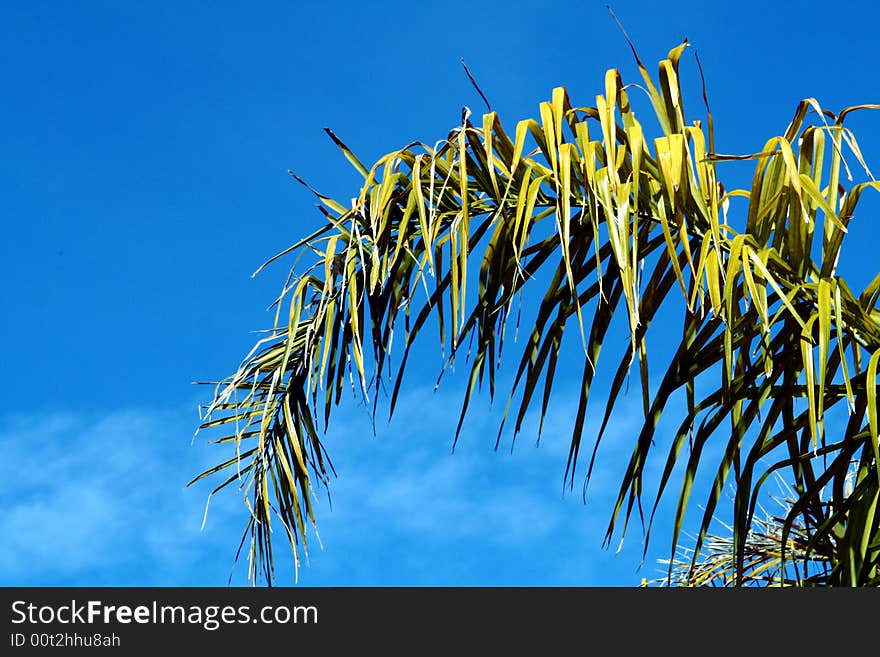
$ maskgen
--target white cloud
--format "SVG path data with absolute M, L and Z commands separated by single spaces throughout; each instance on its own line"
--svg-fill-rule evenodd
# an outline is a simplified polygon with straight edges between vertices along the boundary
M 195 413 L 122 411 L 100 417 L 71 413 L 36 417 L 12 416 L 0 419 L 0 445 L 14 478 L 0 486 L 0 496 L 5 512 L 0 518 L 0 580 L 5 584 L 41 585 L 75 583 L 134 584 L 174 584 L 190 576 L 193 560 L 203 558 L 210 547 L 217 547 L 218 536 L 199 534 L 203 498 L 183 489 L 188 477 L 206 464 L 204 450 L 190 447 L 187 440 Z M 223 502 L 213 512 L 222 518 L 229 505 Z
M 476 400 L 454 455 L 451 449 L 461 391 L 451 387 L 434 394 L 418 387 L 403 394 L 392 424 L 379 424 L 374 438 L 366 412 L 350 403 L 337 410 L 325 443 L 340 476 L 330 484 L 334 508 L 319 502 L 317 520 L 325 550 L 312 541 L 311 567 L 301 571 L 301 583 L 317 585 L 412 584 L 580 584 L 637 582 L 638 528 L 634 528 L 634 549 L 618 558 L 600 548 L 622 464 L 640 420 L 625 400 L 603 447 L 588 506 L 582 504 L 579 486 L 563 495 L 562 481 L 575 405 L 561 396 L 551 407 L 540 448 L 534 448 L 535 418 L 530 419 L 511 453 L 509 439 L 494 452 L 498 415 Z M 12 468 L 14 479 L 0 484 L 0 500 L 7 512 L 0 518 L 0 582 L 7 585 L 225 585 L 246 517 L 246 509 L 235 490 L 224 491 L 213 499 L 205 530 L 199 531 L 209 484 L 186 490 L 183 486 L 193 475 L 225 458 L 223 448 L 205 445 L 201 435 L 192 448 L 188 442 L 197 419 L 193 410 L 118 411 L 101 416 L 79 413 L 0 417 L 0 446 Z M 286 541 L 277 542 L 281 583 L 293 583 L 284 572 Z M 245 567 L 242 561 L 235 582 L 243 583 Z M 585 441 L 582 464 L 593 445 Z

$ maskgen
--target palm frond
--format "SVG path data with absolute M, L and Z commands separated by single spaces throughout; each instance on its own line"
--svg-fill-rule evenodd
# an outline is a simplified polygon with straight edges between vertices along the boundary
M 795 494 L 782 526 L 782 546 L 798 539 L 798 548 L 813 553 L 834 537 L 834 583 L 863 584 L 877 582 L 880 534 L 876 374 L 880 351 L 880 276 L 859 295 L 836 273 L 842 245 L 862 191 L 880 186 L 873 178 L 849 186 L 845 153 L 863 162 L 855 137 L 843 124 L 852 107 L 834 115 L 811 99 L 801 102 L 789 127 L 753 156 L 715 154 L 711 122 L 687 121 L 678 71 L 686 41 L 661 61 L 656 82 L 637 58 L 661 135 L 649 140 L 617 70 L 609 70 L 594 106 L 573 106 L 565 88 L 556 88 L 535 119 L 522 120 L 509 134 L 494 111 L 472 123 L 469 110 L 445 139 L 432 146 L 416 143 L 384 156 L 367 169 L 334 133 L 329 135 L 365 181 L 349 207 L 316 192 L 327 224 L 282 254 L 307 253 L 312 264 L 293 274 L 277 302 L 275 324 L 233 375 L 217 384 L 203 427 L 225 426 L 236 456 L 211 471 L 243 489 L 249 510 L 247 529 L 252 578 L 273 579 L 272 522 L 280 524 L 295 555 L 306 548 L 307 526 L 315 521 L 312 497 L 333 473 L 319 431 L 349 386 L 375 405 L 386 380 L 391 384 L 390 413 L 394 412 L 411 348 L 429 321 L 436 321 L 442 349 L 451 365 L 465 345 L 470 370 L 458 431 L 476 392 L 487 381 L 490 398 L 515 301 L 524 289 L 541 301 L 514 358 L 516 369 L 499 433 L 515 410 L 513 436 L 521 431 L 527 412 L 538 404 L 544 424 L 566 328 L 582 346 L 583 371 L 565 478 L 573 486 L 583 442 L 587 407 L 612 319 L 619 315 L 628 325 L 628 348 L 619 356 L 587 476 L 630 368 L 638 361 L 646 417 L 621 480 L 605 539 L 624 533 L 636 509 L 649 528 L 658 502 L 670 485 L 680 486 L 672 542 L 674 556 L 704 450 L 710 439 L 726 445 L 707 498 L 691 557 L 696 565 L 724 487 L 732 478 L 736 487 L 731 525 L 736 581 L 745 580 L 758 500 L 768 475 L 786 470 Z M 656 315 L 664 307 L 683 308 L 683 334 L 656 390 L 649 385 L 647 337 Z M 657 428 L 662 414 L 680 411 L 671 401 L 683 390 L 689 403 L 665 456 L 664 471 L 647 520 L 642 513 L 646 463 L 659 457 Z M 725 191 L 716 169 L 732 159 L 755 167 L 751 189 Z M 846 427 L 832 426 L 825 418 L 839 404 L 849 412 Z M 740 230 L 728 218 L 729 207 L 745 200 Z M 850 461 L 859 463 L 857 484 L 850 491 L 844 484 Z M 396 366 L 391 361 L 395 330 L 402 355 Z M 674 481 L 680 460 L 685 474 Z

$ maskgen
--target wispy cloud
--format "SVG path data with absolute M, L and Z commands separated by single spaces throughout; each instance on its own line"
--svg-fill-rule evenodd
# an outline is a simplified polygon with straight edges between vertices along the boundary
M 452 445 L 460 391 L 453 388 L 434 394 L 418 387 L 404 394 L 393 422 L 372 434 L 366 411 L 348 403 L 335 417 L 325 441 L 340 477 L 331 483 L 332 505 L 319 499 L 318 524 L 324 549 L 311 540 L 310 567 L 301 569 L 300 582 L 307 585 L 633 584 L 640 579 L 636 569 L 641 551 L 636 528 L 629 550 L 618 556 L 600 547 L 621 466 L 640 418 L 624 411 L 611 428 L 591 490 L 590 504 L 583 505 L 579 488 L 563 493 L 563 476 L 574 406 L 562 399 L 547 419 L 540 448 L 534 446 L 535 424 L 528 425 L 512 451 L 508 441 L 494 451 L 498 414 L 477 405 L 453 454 Z M 0 445 L 15 476 L 0 483 L 0 500 L 6 513 L 0 518 L 0 582 L 9 585 L 225 585 L 247 513 L 240 496 L 232 489 L 214 497 L 204 531 L 199 531 L 209 484 L 185 490 L 186 480 L 224 457 L 223 448 L 188 442 L 196 419 L 190 409 L 162 411 L 129 410 L 97 415 L 79 413 L 0 417 Z M 292 568 L 283 540 L 278 540 L 280 582 L 293 583 Z M 244 583 L 245 567 L 240 564 L 234 582 Z
M 184 436 L 191 435 L 192 413 L 164 411 L 120 411 L 101 416 L 73 413 L 31 417 L 10 415 L 0 420 L 0 445 L 12 476 L 0 484 L 0 503 L 6 512 L 0 517 L 0 581 L 7 585 L 122 584 L 143 585 L 224 584 L 229 561 L 205 557 L 234 540 L 229 523 L 216 522 L 214 532 L 199 532 L 203 499 L 183 489 L 188 477 L 206 462 L 205 450 L 190 446 Z M 214 509 L 220 520 L 230 505 L 224 501 Z

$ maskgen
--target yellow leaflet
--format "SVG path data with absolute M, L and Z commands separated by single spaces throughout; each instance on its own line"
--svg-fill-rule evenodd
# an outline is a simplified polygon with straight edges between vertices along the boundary
M 790 182 L 796 194 L 800 208 L 805 220 L 809 221 L 809 217 L 803 199 L 803 195 L 801 183 L 797 165 L 789 142 L 783 138 L 779 137 L 769 140 L 765 149 L 772 148 L 774 143 L 778 145 L 780 151 L 787 171 Z
M 800 342 L 802 354 L 802 359 L 805 370 L 806 386 L 806 390 L 809 404 L 810 430 L 813 442 L 814 452 L 818 445 L 816 385 L 813 350 L 811 342 L 811 336 L 812 326 L 816 318 L 814 315 L 808 321 L 802 332 L 802 338 Z
M 302 301 L 305 289 L 309 282 L 308 278 L 303 278 L 297 285 L 294 291 L 291 302 L 288 326 L 288 336 L 293 336 L 299 323 L 302 307 Z M 293 339 L 288 339 L 280 367 L 280 371 L 285 371 L 293 346 Z
M 754 279 L 753 273 L 750 266 L 747 261 L 750 256 L 751 249 L 745 244 L 742 249 L 743 270 L 744 279 L 751 298 L 758 311 L 761 318 L 764 331 L 766 333 L 770 331 L 768 312 L 764 295 L 766 291 L 763 285 L 759 288 Z
M 633 278 L 632 282 L 634 299 L 640 289 L 639 274 L 639 257 L 638 236 L 639 220 L 638 216 L 639 206 L 640 178 L 643 162 L 644 140 L 641 125 L 633 118 L 626 131 L 632 162 L 633 171 L 631 177 L 630 191 L 632 199 L 632 227 L 631 231 L 632 247 L 632 256 L 631 263 Z
M 867 165 L 858 145 L 854 135 L 848 128 L 842 128 L 842 135 L 844 139 L 868 176 L 874 181 L 874 177 Z
M 425 205 L 425 200 L 422 193 L 421 174 L 421 163 L 423 156 L 420 154 L 416 156 L 413 166 L 413 192 L 415 196 L 419 219 L 420 232 L 424 241 L 425 251 L 430 269 L 433 271 L 433 245 L 430 240 L 430 233 Z
M 828 280 L 823 278 L 818 282 L 818 297 L 817 301 L 818 307 L 819 331 L 819 356 L 818 379 L 819 388 L 818 405 L 818 419 L 822 423 L 824 412 L 824 402 L 825 382 L 831 330 L 831 285 Z M 837 317 L 838 323 L 841 318 Z
M 387 279 L 389 269 L 397 262 L 402 250 L 409 240 L 409 222 L 413 212 L 416 210 L 417 203 L 417 199 L 414 194 L 410 194 L 407 200 L 407 204 L 402 217 L 400 221 L 398 234 L 395 243 L 395 249 L 392 257 L 383 268 L 384 275 Z
M 633 210 L 634 215 L 638 213 L 639 189 L 644 147 L 644 139 L 641 126 L 638 122 L 634 120 L 632 125 L 626 129 L 627 138 L 629 145 L 633 168 L 632 179 L 632 188 Z
M 272 403 L 267 402 L 264 406 L 263 411 L 263 417 L 261 418 L 260 433 L 258 444 L 261 452 L 265 449 L 268 426 L 276 406 L 278 402 L 273 401 Z M 267 399 L 273 399 L 275 389 L 280 379 L 280 370 L 276 369 L 273 373 L 273 375 L 268 392 L 266 396 Z
M 736 189 L 725 193 L 721 198 L 722 203 L 726 201 L 732 197 L 742 197 L 747 199 L 751 199 L 751 194 L 748 190 L 740 189 Z
M 271 516 L 267 483 L 265 472 L 260 478 L 261 480 L 261 491 L 264 519 L 268 528 L 271 528 Z
M 688 127 L 684 129 L 693 141 L 694 147 L 693 159 L 697 175 L 698 185 L 702 192 L 701 198 L 707 200 L 712 194 L 712 190 L 710 184 L 710 174 L 709 165 L 706 159 L 705 138 L 703 131 L 694 127 Z
M 328 240 L 326 250 L 324 254 L 324 275 L 325 281 L 331 281 L 335 276 L 333 265 L 336 249 L 336 245 L 338 241 L 338 236 L 331 236 Z
M 362 357 L 360 340 L 359 311 L 357 282 L 356 261 L 354 257 L 350 257 L 347 261 L 348 293 L 348 307 L 349 321 L 351 325 L 352 335 L 352 353 L 362 384 L 365 384 L 365 376 Z
M 618 237 L 616 241 L 612 243 L 612 247 L 618 260 L 620 275 L 628 308 L 632 347 L 635 353 L 636 347 L 636 332 L 639 322 L 638 288 L 636 284 L 637 266 L 634 261 L 630 261 L 630 237 L 628 232 L 629 220 L 629 184 L 625 183 L 620 186 L 621 196 L 617 201 L 616 230 L 609 227 L 609 234 L 617 233 Z
M 557 148 L 558 140 L 555 129 L 555 122 L 551 105 L 546 102 L 540 103 L 540 112 L 547 153 L 554 175 L 558 175 Z
M 525 241 L 525 236 L 528 232 L 525 227 L 528 220 L 528 215 L 526 215 L 526 208 L 531 191 L 530 181 L 531 175 L 531 169 L 527 168 L 523 176 L 522 181 L 518 195 L 515 211 L 515 216 L 512 234 L 512 240 L 518 265 L 520 265 L 521 244 Z M 519 238 L 522 232 L 523 237 Z
M 686 38 L 681 44 L 670 50 L 667 57 L 668 57 L 674 70 L 677 70 L 679 60 L 685 48 L 689 46 L 689 43 Z
M 690 141 L 686 138 L 683 139 L 683 152 L 684 156 L 683 167 L 686 173 L 686 182 L 691 198 L 698 208 L 703 219 L 710 223 L 711 215 L 707 201 L 712 194 L 712 189 L 709 185 L 709 174 L 708 167 L 705 161 L 705 143 L 704 136 L 701 130 L 697 128 L 685 128 L 686 134 L 690 136 L 693 141 L 694 153 L 691 153 Z
M 460 178 L 459 182 L 461 201 L 461 217 L 458 225 L 459 239 L 459 274 L 460 278 L 461 312 L 462 328 L 465 318 L 467 279 L 467 266 L 469 230 L 468 183 L 466 162 L 467 156 L 465 137 L 465 131 L 463 127 L 459 134 L 459 158 Z M 455 325 L 455 314 L 453 314 L 453 328 Z M 455 257 L 454 251 L 451 257 Z
M 820 130 L 816 130 L 813 137 L 812 181 L 817 189 L 821 186 L 824 160 L 825 144 L 825 133 Z
M 467 221 L 469 215 L 468 202 L 468 188 L 467 165 L 467 147 L 465 139 L 465 127 L 458 132 L 458 149 L 459 171 L 459 191 L 461 199 L 461 210 L 463 218 Z
M 484 144 L 487 160 L 487 167 L 496 197 L 500 196 L 500 192 L 497 181 L 495 169 L 493 142 L 493 131 L 492 129 L 496 119 L 496 114 L 492 112 L 484 115 L 483 120 L 483 132 Z
M 818 188 L 811 177 L 806 174 L 800 174 L 799 177 L 803 188 L 811 199 L 813 199 L 826 215 L 826 219 L 832 222 L 843 231 L 846 232 L 846 228 L 832 207 Z
M 617 105 L 618 93 L 618 81 L 619 75 L 615 69 L 610 69 L 606 72 L 605 79 L 605 88 L 606 94 L 604 100 L 604 107 L 597 104 L 606 144 L 606 149 L 609 155 L 608 159 L 609 163 L 616 162 L 615 152 L 616 144 L 616 132 L 615 109 Z
M 370 253 L 371 259 L 369 289 L 371 292 L 375 290 L 379 282 L 381 266 L 379 260 L 379 248 L 375 243 L 370 246 Z
M 867 372 L 867 408 L 869 420 L 869 427 L 871 435 L 874 454 L 875 464 L 880 464 L 880 444 L 878 444 L 877 390 L 877 374 L 878 360 L 880 360 L 880 348 L 872 354 L 869 362 Z M 880 481 L 880 468 L 875 467 L 878 477 Z
M 689 237 L 687 231 L 687 226 L 683 215 L 679 228 L 679 239 L 689 267 L 695 280 L 697 277 L 696 268 L 692 258 L 692 256 Z M 689 311 L 694 309 L 689 305 Z M 688 300 L 687 295 L 685 295 L 685 300 Z
M 738 272 L 742 266 L 741 262 L 743 253 L 743 247 L 746 235 L 737 235 L 732 241 L 727 263 L 726 280 L 729 287 L 725 290 L 726 322 L 733 322 L 733 312 L 734 294 L 735 290 L 732 286 Z
M 308 481 L 308 473 L 296 430 L 296 424 L 294 423 L 292 414 L 289 403 L 289 399 L 285 397 L 284 408 L 285 420 L 288 430 L 288 434 L 301 475 Z
M 329 304 L 325 315 L 324 323 L 323 347 L 321 360 L 319 377 L 323 379 L 325 375 L 328 358 L 332 341 L 332 332 L 336 309 L 335 303 Z
M 465 309 L 467 308 L 466 298 L 467 290 L 467 273 L 469 238 L 469 222 L 465 216 L 459 224 L 460 242 L 459 261 L 460 286 L 461 302 L 461 328 L 463 329 L 466 317 Z
M 391 201 L 391 195 L 395 189 L 398 182 L 402 183 L 404 187 L 408 183 L 407 176 L 395 170 L 391 177 L 390 191 L 388 198 L 382 201 L 382 210 L 377 232 L 374 239 L 377 243 L 387 231 L 392 218 L 392 211 L 397 207 Z M 398 160 L 394 166 L 400 166 Z
M 698 298 L 701 308 L 703 303 L 705 288 L 703 282 L 707 265 L 707 255 L 711 249 L 711 240 L 703 240 L 700 249 L 699 264 L 694 281 L 693 288 L 689 302 L 689 307 L 695 307 Z
M 662 60 L 660 64 L 661 84 L 668 93 L 669 100 L 672 104 L 672 110 L 674 113 L 675 123 L 669 122 L 675 127 L 679 127 L 684 125 L 684 120 L 682 112 L 680 99 L 678 77 L 670 60 Z M 666 84 L 664 86 L 664 75 Z
M 658 158 L 658 162 L 663 180 L 667 188 L 668 196 L 672 204 L 671 211 L 675 209 L 676 192 L 680 189 L 681 177 L 683 167 L 684 139 L 681 134 L 673 134 L 668 137 L 664 137 L 655 139 L 655 148 Z
M 774 289 L 792 316 L 802 328 L 805 328 L 804 322 L 791 304 L 789 296 L 784 294 L 782 290 L 772 275 L 759 255 L 752 250 L 749 255 L 762 275 Z M 760 252 L 763 256 L 764 251 Z
M 675 243 L 673 239 L 666 211 L 664 198 L 661 196 L 657 202 L 657 209 L 667 249 L 670 257 L 670 261 L 676 275 L 677 279 L 687 302 L 688 298 L 687 287 L 685 283 L 681 269 L 679 265 L 678 256 Z
M 727 265 L 725 295 L 725 307 L 724 338 L 725 346 L 724 350 L 725 374 L 730 380 L 733 376 L 733 354 L 731 326 L 735 323 L 734 307 L 736 288 L 733 284 L 742 265 L 743 246 L 745 235 L 737 235 L 732 242 Z
M 564 87 L 555 87 L 552 92 L 552 104 L 554 120 L 554 127 L 557 143 L 562 143 L 562 124 L 564 115 L 564 111 L 566 92 Z
M 582 121 L 576 124 L 575 133 L 576 142 L 584 158 L 592 157 L 592 149 L 590 145 L 589 129 L 587 121 Z
M 840 285 L 834 285 L 835 300 L 835 323 L 837 335 L 837 342 L 843 373 L 844 383 L 846 390 L 850 412 L 853 412 L 855 406 L 854 397 L 851 385 L 844 345 L 842 330 L 843 318 Z
M 606 165 L 609 169 L 609 178 L 614 189 L 616 189 L 618 179 L 616 167 L 617 163 L 616 154 L 616 140 L 615 138 L 616 126 L 614 119 L 614 109 L 613 100 L 607 102 L 600 94 L 596 98 L 603 138 L 602 142 Z
M 458 232 L 455 228 L 449 231 L 450 257 L 450 277 L 451 287 L 450 292 L 451 296 L 452 326 L 453 347 L 457 346 L 457 334 L 460 293 L 459 284 L 460 284 L 459 271 L 458 244 Z
M 564 144 L 560 149 L 560 199 L 561 211 L 560 222 L 563 228 L 563 232 L 566 244 L 570 237 L 571 197 L 571 166 L 572 150 L 574 150 L 574 146 L 570 144 Z M 573 156 L 577 158 L 576 151 Z
M 529 120 L 523 120 L 517 123 L 515 138 L 515 142 L 513 156 L 510 173 L 512 177 L 515 172 L 522 155 L 526 136 L 529 126 Z
M 396 178 L 395 171 L 395 166 L 397 157 L 388 161 L 384 167 L 383 178 L 379 187 L 378 202 L 378 206 L 374 208 L 375 212 L 371 214 L 380 220 L 387 216 L 388 210 L 388 206 L 394 187 L 394 183 Z M 372 226 L 374 239 L 378 239 L 378 232 L 382 232 L 374 221 Z

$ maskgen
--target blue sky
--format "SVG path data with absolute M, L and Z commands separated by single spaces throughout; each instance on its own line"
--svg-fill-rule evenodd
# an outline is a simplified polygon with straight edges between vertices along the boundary
M 191 436 L 209 392 L 190 383 L 228 374 L 271 318 L 265 309 L 287 274 L 284 265 L 250 278 L 258 264 L 320 223 L 312 198 L 285 173 L 290 167 L 322 190 L 344 200 L 355 194 L 357 178 L 321 130 L 329 125 L 367 162 L 415 139 L 433 143 L 459 121 L 461 105 L 482 108 L 458 62 L 464 58 L 507 126 L 532 115 L 554 86 L 565 85 L 577 103 L 592 104 L 608 67 L 620 67 L 626 81 L 638 78 L 627 46 L 600 2 L 263 3 L 243 9 L 237 3 L 55 2 L 6 3 L 0 25 L 0 66 L 6 99 L 0 107 L 4 238 L 0 244 L 4 403 L 0 416 L 0 444 L 7 466 L 0 487 L 0 583 L 51 585 L 224 585 L 245 516 L 236 494 L 217 495 L 201 531 L 206 488 L 184 489 L 183 484 L 220 455 Z M 437 361 L 426 356 L 394 422 L 372 436 L 363 408 L 348 402 L 333 419 L 327 443 L 341 477 L 332 485 L 333 507 L 318 510 L 323 551 L 313 540 L 311 564 L 299 576 L 308 585 L 463 584 L 629 585 L 654 574 L 661 541 L 639 573 L 639 531 L 632 532 L 620 554 L 601 548 L 621 455 L 636 426 L 633 412 L 619 414 L 588 504 L 561 489 L 574 391 L 560 392 L 540 449 L 525 431 L 515 449 L 492 450 L 497 412 L 476 408 L 453 456 L 451 407 L 461 399 L 461 377 L 432 394 Z M 784 131 L 799 100 L 812 95 L 831 110 L 878 100 L 874 6 L 866 2 L 847 2 L 843 18 L 835 19 L 827 3 L 743 3 L 615 3 L 615 9 L 650 67 L 686 35 L 699 52 L 706 73 L 721 153 L 753 152 Z M 880 204 L 868 196 L 854 223 L 843 272 L 860 288 L 877 272 L 870 222 Z M 870 163 L 880 162 L 877 113 L 858 113 L 849 120 Z M 690 104 L 692 115 L 701 111 L 696 93 Z M 690 54 L 683 67 L 696 74 Z

